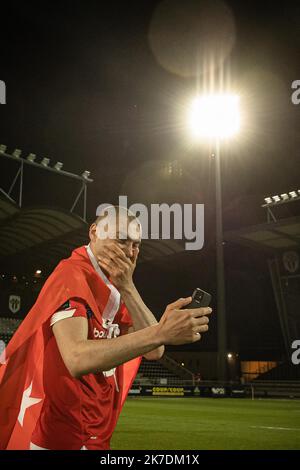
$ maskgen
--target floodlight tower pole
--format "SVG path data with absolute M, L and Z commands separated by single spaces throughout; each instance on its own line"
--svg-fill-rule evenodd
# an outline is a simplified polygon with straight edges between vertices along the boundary
M 225 298 L 224 260 L 223 245 L 223 234 L 222 211 L 222 188 L 221 173 L 220 150 L 220 140 L 216 138 L 215 145 L 215 174 L 216 196 L 216 260 L 217 282 L 217 314 L 218 336 L 218 379 L 223 382 L 227 380 L 227 342 L 226 321 Z

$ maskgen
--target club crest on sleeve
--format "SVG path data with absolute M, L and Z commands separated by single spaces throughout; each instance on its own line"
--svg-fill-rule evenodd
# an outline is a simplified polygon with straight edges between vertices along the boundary
M 70 302 L 69 300 L 67 301 L 62 305 L 61 306 L 59 309 L 60 310 L 65 310 L 71 307 Z

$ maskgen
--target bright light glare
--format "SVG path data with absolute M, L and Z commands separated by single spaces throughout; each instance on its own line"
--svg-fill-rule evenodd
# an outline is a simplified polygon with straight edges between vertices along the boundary
M 189 112 L 188 123 L 190 129 L 194 137 L 223 138 L 229 137 L 235 134 L 239 131 L 240 125 L 239 97 L 235 95 L 213 95 L 201 96 L 194 99 Z

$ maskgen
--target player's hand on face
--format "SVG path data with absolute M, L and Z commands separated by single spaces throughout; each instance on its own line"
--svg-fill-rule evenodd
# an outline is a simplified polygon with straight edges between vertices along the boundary
M 126 240 L 109 239 L 103 246 L 100 253 L 97 256 L 100 267 L 105 269 L 114 285 L 118 288 L 124 288 L 128 286 L 132 283 L 132 277 L 136 264 L 139 251 L 138 245 Z
M 202 334 L 208 331 L 209 316 L 213 310 L 209 307 L 205 308 L 183 309 L 191 302 L 192 298 L 188 297 L 189 298 L 182 298 L 168 305 L 158 325 L 159 336 L 161 336 L 163 344 L 168 344 L 177 345 L 196 342 L 200 340 Z

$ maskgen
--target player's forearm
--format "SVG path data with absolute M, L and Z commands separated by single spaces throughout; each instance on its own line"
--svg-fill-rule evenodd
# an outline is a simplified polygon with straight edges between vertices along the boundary
M 144 303 L 137 290 L 132 282 L 129 286 L 120 289 L 121 296 L 126 306 L 130 313 L 134 326 L 135 330 L 139 330 L 146 327 L 157 324 L 156 318 Z
M 162 344 L 158 331 L 157 326 L 154 325 L 133 333 L 117 337 L 117 338 L 101 340 L 87 340 L 76 344 L 76 348 L 73 352 L 72 366 L 70 371 L 76 378 L 86 374 L 109 370 L 132 359 L 143 355 L 161 346 Z
M 130 313 L 133 323 L 134 330 L 137 331 L 147 327 L 153 325 L 157 324 L 157 320 L 152 313 L 145 304 L 142 299 L 139 293 L 133 283 L 125 287 L 120 289 L 121 294 L 122 298 L 126 305 L 126 306 Z M 154 360 L 159 358 L 163 356 L 165 347 L 162 345 L 153 352 L 152 353 L 153 357 L 148 357 Z

